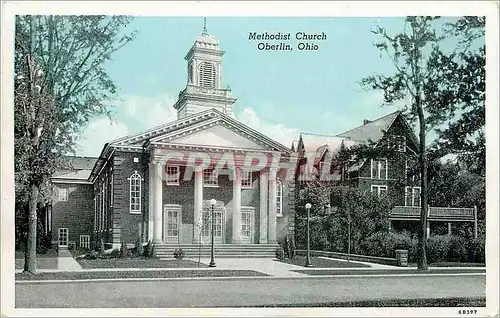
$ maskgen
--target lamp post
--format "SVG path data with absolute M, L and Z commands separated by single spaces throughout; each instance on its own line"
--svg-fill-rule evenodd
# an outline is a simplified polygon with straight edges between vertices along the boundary
M 306 262 L 305 267 L 312 267 L 312 265 L 310 261 L 310 214 L 311 204 L 309 203 L 308 202 L 305 206 L 305 207 L 307 211 L 307 247 Z
M 216 204 L 216 200 L 215 199 L 211 199 L 210 201 L 211 207 L 211 216 L 212 220 L 211 229 L 211 260 L 209 264 L 209 267 L 216 267 L 216 265 L 214 259 L 214 234 L 215 220 L 214 209 Z

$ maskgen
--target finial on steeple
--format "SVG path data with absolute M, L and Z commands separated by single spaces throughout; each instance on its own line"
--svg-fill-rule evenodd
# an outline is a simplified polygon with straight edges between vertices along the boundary
M 206 35 L 208 35 L 207 26 L 206 27 L 207 20 L 205 16 L 204 18 L 204 22 L 203 33 L 201 34 Z

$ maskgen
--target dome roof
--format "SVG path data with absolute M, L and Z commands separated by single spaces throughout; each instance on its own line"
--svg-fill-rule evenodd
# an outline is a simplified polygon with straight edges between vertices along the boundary
M 216 45 L 220 44 L 219 43 L 217 39 L 214 36 L 204 32 L 199 36 L 196 38 L 196 42 L 205 43 Z

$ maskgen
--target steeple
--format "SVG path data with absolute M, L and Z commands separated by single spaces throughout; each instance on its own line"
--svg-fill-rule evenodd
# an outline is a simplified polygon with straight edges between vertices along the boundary
M 178 119 L 206 109 L 214 108 L 229 115 L 232 115 L 232 106 L 237 99 L 231 96 L 230 97 L 231 89 L 221 87 L 221 81 L 222 57 L 225 52 L 220 49 L 218 40 L 212 35 L 208 33 L 207 26 L 207 20 L 204 16 L 204 23 L 201 35 L 196 38 L 193 45 L 185 56 L 187 63 L 187 84 L 185 89 L 179 93 L 179 99 L 174 105 L 178 112 Z

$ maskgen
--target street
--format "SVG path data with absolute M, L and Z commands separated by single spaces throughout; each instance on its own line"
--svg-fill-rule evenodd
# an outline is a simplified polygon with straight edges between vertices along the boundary
M 336 301 L 355 301 L 381 299 L 408 299 L 454 297 L 474 297 L 485 296 L 486 277 L 482 275 L 464 276 L 438 276 L 398 277 L 394 276 L 378 277 L 341 277 L 323 278 L 313 277 L 294 279 L 243 279 L 227 280 L 221 279 L 205 280 L 133 281 L 99 282 L 32 283 L 25 284 L 15 283 L 16 308 L 178 308 L 201 307 L 227 307 L 322 303 Z

